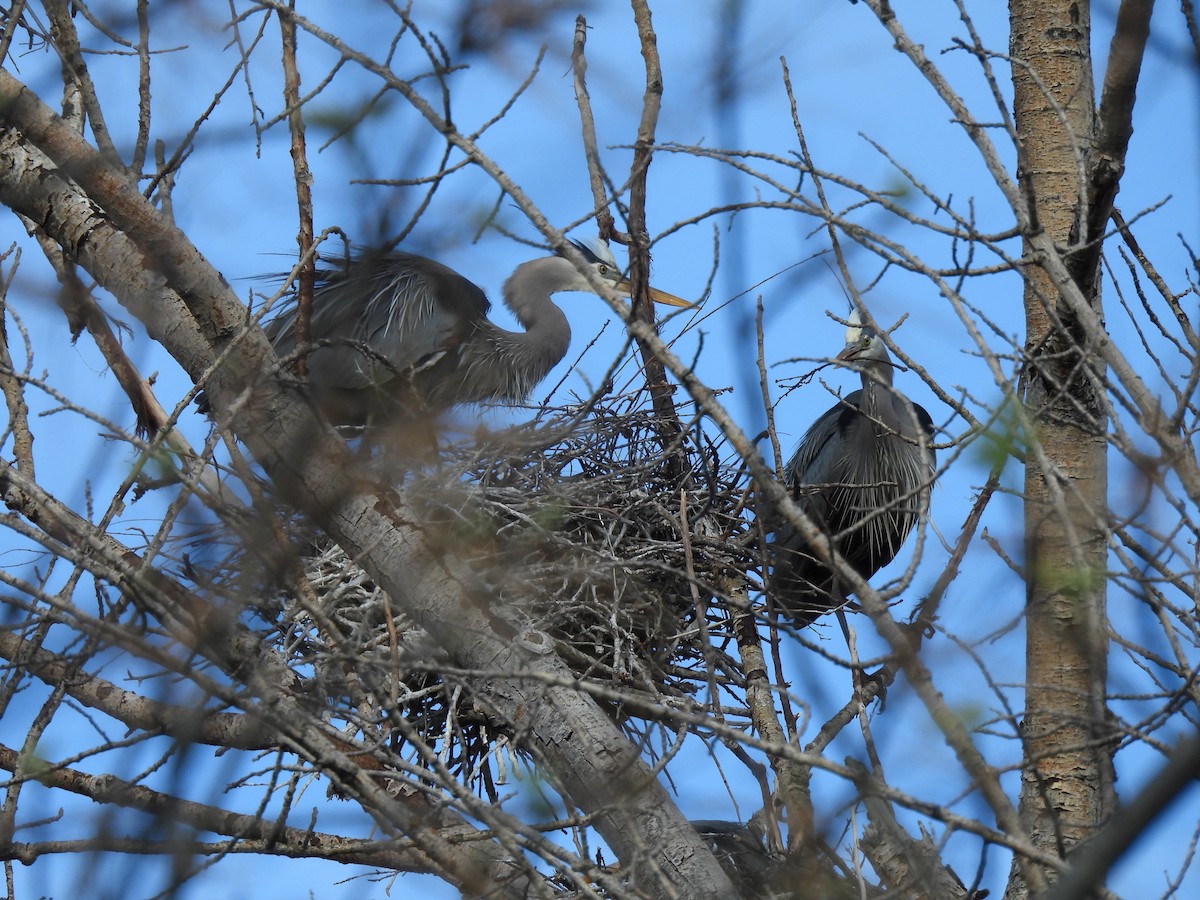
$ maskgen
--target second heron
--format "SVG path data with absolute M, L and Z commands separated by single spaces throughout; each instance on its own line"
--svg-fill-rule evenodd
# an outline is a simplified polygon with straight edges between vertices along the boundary
M 880 335 L 863 323 L 857 310 L 850 316 L 845 346 L 834 360 L 860 372 L 862 387 L 843 398 L 814 422 L 798 445 L 786 467 L 785 478 L 795 502 L 831 541 L 834 548 L 864 580 L 892 561 L 927 506 L 935 468 L 932 419 L 927 411 L 893 387 L 893 361 Z M 773 548 L 772 592 L 778 609 L 800 628 L 842 604 L 850 590 L 832 569 L 819 559 L 797 529 L 786 523 L 779 528 Z

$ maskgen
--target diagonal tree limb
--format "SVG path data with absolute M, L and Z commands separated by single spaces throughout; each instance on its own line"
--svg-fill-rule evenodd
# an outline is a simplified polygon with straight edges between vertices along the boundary
M 133 729 L 149 732 L 161 732 L 181 742 L 206 744 L 230 749 L 253 750 L 277 748 L 283 745 L 280 737 L 260 720 L 241 713 L 220 712 L 167 703 L 122 688 L 98 676 L 80 672 L 59 653 L 37 648 L 14 633 L 0 633 L 0 656 L 16 667 L 50 685 L 65 683 L 66 693 L 81 704 L 100 711 Z
M 890 802 L 879 794 L 880 776 L 872 773 L 859 761 L 851 759 L 845 763 L 857 776 L 857 784 L 871 823 L 862 836 L 862 848 L 888 890 L 895 896 L 939 900 L 968 900 L 971 895 L 953 870 L 942 861 L 940 852 L 928 835 L 916 841 L 897 820 Z
M 194 801 L 189 801 L 111 776 L 97 776 L 73 768 L 52 766 L 40 761 L 35 767 L 21 760 L 17 751 L 0 745 L 0 769 L 37 780 L 42 786 L 68 791 L 99 803 L 131 809 L 204 832 L 225 836 L 237 841 L 263 841 L 262 852 L 293 857 L 322 858 L 344 863 L 382 866 L 399 871 L 440 874 L 436 866 L 417 848 L 396 846 L 386 841 L 354 839 L 288 826 L 258 816 L 238 813 Z M 29 863 L 39 855 L 38 844 L 20 845 L 10 844 L 0 851 L 0 857 Z M 170 846 L 160 852 L 178 852 L 179 846 Z
M 1110 44 L 1108 58 L 1097 115 L 1097 139 L 1092 149 L 1091 172 L 1093 199 L 1090 208 L 1092 218 L 1089 239 L 1101 237 L 1111 210 L 1133 131 L 1132 120 L 1141 66 L 1149 34 L 1154 0 L 1122 0 L 1117 13 L 1115 29 Z M 1096 198 L 1106 198 L 1106 202 L 1097 202 Z
M 1194 734 L 1181 741 L 1171 753 L 1166 763 L 1130 804 L 1117 812 L 1097 834 L 1080 845 L 1070 857 L 1071 866 L 1046 893 L 1043 900 L 1085 900 L 1102 887 L 1108 871 L 1162 813 L 1200 778 L 1200 735 Z
M 732 888 L 714 857 L 622 733 L 594 701 L 572 689 L 526 685 L 524 672 L 569 674 L 548 636 L 528 628 L 518 633 L 468 594 L 473 577 L 456 559 L 432 555 L 415 524 L 421 521 L 395 494 L 364 490 L 343 442 L 298 397 L 298 390 L 269 377 L 273 354 L 261 330 L 244 328 L 245 310 L 223 280 L 179 230 L 145 200 L 125 175 L 110 166 L 8 73 L 0 71 L 0 130 L 15 131 L 53 160 L 136 246 L 140 256 L 132 261 L 139 271 L 159 274 L 165 290 L 179 295 L 205 344 L 182 342 L 164 323 L 151 332 L 197 381 L 215 364 L 209 386 L 214 409 L 231 413 L 243 391 L 250 398 L 231 419 L 236 431 L 286 496 L 317 518 L 352 557 L 358 558 L 389 594 L 466 669 L 506 671 L 510 677 L 477 682 L 479 703 L 493 708 L 579 807 L 594 815 L 597 828 L 621 859 L 628 860 L 639 888 L 656 897 L 683 889 L 698 897 L 726 897 Z M 89 271 L 123 302 L 130 295 L 129 268 L 100 258 L 104 250 L 60 221 L 38 223 L 89 267 Z M 20 210 L 36 201 L 40 190 L 11 169 L 0 172 L 0 198 Z M 338 750 L 306 746 L 307 752 L 371 797 L 378 790 L 350 771 Z M 464 886 L 472 876 L 463 872 L 456 881 Z
M 86 555 L 88 568 L 98 578 L 126 592 L 138 606 L 168 625 L 172 637 L 196 655 L 211 660 L 237 680 L 234 686 L 208 678 L 185 661 L 130 639 L 126 631 L 93 619 L 79 630 L 141 655 L 170 670 L 178 669 L 204 692 L 259 719 L 278 736 L 279 745 L 312 762 L 344 794 L 355 797 L 389 834 L 400 831 L 410 836 L 447 880 L 472 893 L 495 889 L 498 897 L 527 898 L 530 881 L 520 872 L 508 872 L 506 885 L 496 887 L 492 873 L 494 860 L 513 858 L 487 841 L 466 850 L 456 848 L 427 827 L 436 814 L 427 807 L 394 796 L 378 778 L 379 763 L 314 716 L 295 675 L 250 632 L 153 568 L 144 567 L 139 558 L 52 498 L 18 472 L 0 470 L 0 493 L 10 505 L 17 506 L 51 538 L 61 542 L 60 553 L 81 565 Z

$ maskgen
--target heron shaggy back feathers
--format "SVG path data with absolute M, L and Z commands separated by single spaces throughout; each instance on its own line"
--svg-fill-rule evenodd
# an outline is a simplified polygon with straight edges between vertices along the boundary
M 819 417 L 804 435 L 787 465 L 784 475 L 796 501 L 861 577 L 867 579 L 892 560 L 928 505 L 928 490 L 935 472 L 935 455 L 931 445 L 934 426 L 928 413 L 892 387 L 893 364 L 883 340 L 854 313 L 846 333 L 846 345 L 834 360 L 860 371 L 862 385 Z M 802 627 L 843 602 L 847 591 L 835 574 L 810 551 L 801 533 L 786 523 L 778 531 L 773 549 L 772 593 L 780 609 Z
M 343 265 L 319 273 L 310 322 L 311 347 L 303 348 L 308 360 L 309 384 L 328 418 L 335 424 L 360 425 L 432 415 L 453 405 L 495 399 L 521 402 L 567 353 L 571 335 L 568 319 L 550 295 L 560 291 L 596 292 L 572 262 L 556 254 L 520 264 L 504 284 L 504 302 L 525 329 L 509 332 L 487 319 L 490 303 L 481 288 L 453 270 L 433 260 L 399 251 L 363 251 L 344 261 Z M 597 240 L 572 241 L 597 274 L 626 296 L 629 289 L 607 245 Z M 296 353 L 295 325 L 298 312 L 295 304 L 264 326 L 279 356 Z M 652 300 L 686 307 L 680 298 L 651 289 Z

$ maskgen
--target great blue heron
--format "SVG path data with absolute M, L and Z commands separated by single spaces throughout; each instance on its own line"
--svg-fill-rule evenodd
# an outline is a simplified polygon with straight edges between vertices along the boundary
M 548 256 L 518 265 L 503 287 L 504 303 L 526 330 L 507 331 L 486 318 L 491 304 L 478 286 L 448 267 L 424 257 L 393 251 L 359 253 L 339 268 L 320 273 L 313 299 L 310 327 L 311 347 L 307 352 L 308 381 L 320 406 L 334 425 L 366 425 L 429 416 L 458 404 L 494 399 L 522 401 L 567 353 L 571 334 L 567 316 L 550 299 L 557 291 L 595 292 L 580 271 L 564 256 Z M 595 272 L 626 297 L 631 290 L 606 243 L 596 240 L 572 242 Z M 295 353 L 295 305 L 263 326 L 279 356 Z M 690 305 L 674 295 L 651 289 L 652 300 L 675 306 Z
M 845 346 L 834 360 L 858 370 L 863 387 L 841 399 L 808 429 L 787 465 L 785 478 L 797 503 L 830 539 L 837 550 L 863 579 L 868 579 L 894 558 L 928 502 L 929 488 L 935 473 L 932 420 L 927 411 L 893 388 L 893 362 L 881 337 L 861 321 L 857 310 L 850 316 Z M 773 557 L 772 592 L 779 609 L 801 628 L 842 603 L 848 590 L 824 563 L 817 559 L 799 533 L 786 523 L 777 532 Z

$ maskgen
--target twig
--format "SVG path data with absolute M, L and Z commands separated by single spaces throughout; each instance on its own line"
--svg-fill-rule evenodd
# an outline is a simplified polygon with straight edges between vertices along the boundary
M 615 238 L 620 243 L 628 243 L 628 235 L 614 233 L 614 220 L 609 210 L 602 165 L 600 159 L 593 115 L 586 83 L 587 66 L 585 48 L 588 27 L 584 15 L 578 15 L 576 21 L 575 33 L 572 56 L 575 95 L 581 118 L 582 135 L 598 230 L 600 238 L 605 241 Z
M 663 86 L 662 76 L 649 6 L 646 0 L 631 0 L 645 66 L 646 83 L 630 175 L 629 237 L 630 241 L 630 281 L 633 297 L 632 320 L 644 322 L 657 336 L 654 308 L 649 296 L 649 244 L 646 220 L 647 176 L 652 157 Z M 672 399 L 674 389 L 667 380 L 665 366 L 653 349 L 635 333 L 659 425 L 664 451 L 678 439 L 682 427 Z M 674 477 L 684 470 L 684 461 L 672 453 L 665 461 L 668 472 Z
M 279 18 L 283 52 L 284 98 L 289 128 L 299 222 L 297 241 L 300 258 L 300 265 L 297 282 L 296 347 L 303 348 L 309 345 L 315 272 L 315 256 L 310 252 L 314 237 L 312 195 L 313 176 L 307 161 L 304 118 L 300 98 L 300 77 L 296 58 L 297 34 L 294 21 L 289 14 L 279 14 Z M 307 371 L 307 356 L 301 353 L 296 360 L 297 376 L 304 378 Z M 295 1 L 289 0 L 289 12 L 294 12 Z
M 734 624 L 746 687 L 746 697 L 755 729 L 765 740 L 778 746 L 789 745 L 787 735 L 779 721 L 775 705 L 775 693 L 770 682 L 754 613 L 748 608 L 738 610 L 734 616 Z M 814 835 L 815 819 L 810 788 L 812 768 L 781 754 L 771 754 L 770 761 L 776 776 L 776 788 L 786 811 L 789 830 L 788 844 L 793 848 L 807 846 Z M 738 590 L 741 597 L 745 599 L 744 591 Z
M 28 407 L 24 397 L 23 380 L 17 377 L 13 359 L 9 350 L 7 293 L 20 263 L 20 250 L 14 248 L 8 274 L 0 273 L 0 387 L 3 391 L 9 414 L 9 429 L 13 440 L 13 453 L 19 470 L 31 480 L 36 478 L 33 451 L 34 436 L 28 423 Z

